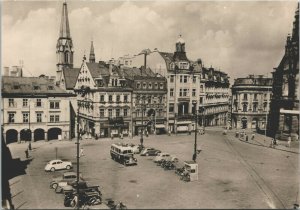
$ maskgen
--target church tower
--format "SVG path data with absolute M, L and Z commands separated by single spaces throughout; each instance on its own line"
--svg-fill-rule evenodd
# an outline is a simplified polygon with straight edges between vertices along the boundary
M 95 63 L 95 55 L 94 50 L 93 41 L 91 41 L 91 45 L 89 58 L 89 62 L 91 63 Z
M 56 47 L 57 63 L 57 70 L 56 81 L 60 81 L 62 76 L 62 73 L 63 69 L 68 68 L 73 68 L 73 52 L 74 54 L 73 48 L 72 37 L 71 39 L 69 24 L 68 15 L 67 4 L 65 1 L 63 4 L 62 12 L 60 29 L 59 34 L 59 36 Z

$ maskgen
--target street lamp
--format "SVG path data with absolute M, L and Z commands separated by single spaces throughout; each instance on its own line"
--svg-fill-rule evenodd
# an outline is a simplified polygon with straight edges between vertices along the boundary
M 81 136 L 79 129 L 79 113 L 80 103 L 78 100 L 77 115 L 77 142 L 74 144 L 77 144 L 77 157 L 76 155 L 77 159 L 77 177 L 76 181 L 77 187 L 76 185 L 77 201 L 77 209 L 79 209 L 79 149 L 80 141 L 79 143 L 80 138 L 80 134 Z
M 198 127 L 197 129 L 198 119 L 198 111 L 196 106 L 197 104 L 197 102 L 192 103 L 194 104 L 195 110 L 195 114 L 196 116 L 195 121 L 196 119 L 195 124 L 195 134 L 194 149 L 194 153 L 192 157 L 193 161 L 196 162 L 197 156 L 197 131 Z
M 143 122 L 144 118 L 143 120 L 144 116 L 144 111 L 145 99 L 143 95 L 142 100 L 141 109 L 142 107 L 141 111 L 142 109 L 142 125 L 141 136 L 140 141 L 142 149 L 143 147 L 143 139 L 144 125 L 144 120 Z

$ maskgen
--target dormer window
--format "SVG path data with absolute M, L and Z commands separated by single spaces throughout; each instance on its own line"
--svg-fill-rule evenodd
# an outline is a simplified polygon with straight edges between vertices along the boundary
M 141 86 L 140 83 L 137 83 L 136 86 L 137 89 L 140 89 Z
M 155 89 L 158 89 L 158 83 L 155 83 Z
M 163 83 L 160 83 L 160 89 L 163 89 Z
M 149 89 L 152 89 L 152 83 L 149 83 L 148 86 Z
M 18 90 L 16 89 L 20 89 L 20 86 L 19 85 L 15 85 L 14 84 L 13 89 Z
M 147 88 L 147 84 L 145 83 L 143 83 L 143 89 L 146 89 Z

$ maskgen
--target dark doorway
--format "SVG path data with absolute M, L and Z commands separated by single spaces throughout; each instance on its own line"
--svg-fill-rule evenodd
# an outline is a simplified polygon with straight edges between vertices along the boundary
M 241 121 L 242 125 L 242 129 L 246 129 L 247 127 L 247 118 L 242 118 Z
M 44 130 L 42 129 L 36 129 L 34 132 L 34 140 L 36 141 L 40 140 L 44 140 Z
M 52 128 L 48 130 L 48 140 L 51 140 L 58 139 L 58 136 L 62 134 L 62 130 L 59 128 Z
M 16 130 L 12 129 L 11 129 L 6 132 L 6 137 L 5 141 L 6 139 L 6 144 L 13 143 L 18 141 L 18 132 Z
M 21 129 L 20 136 L 20 140 L 25 141 L 31 141 L 31 137 L 32 135 L 31 130 L 27 129 L 23 129 L 22 131 Z
M 188 114 L 189 107 L 189 103 L 187 102 L 183 102 L 179 104 L 178 107 L 178 114 L 179 116 L 183 115 Z

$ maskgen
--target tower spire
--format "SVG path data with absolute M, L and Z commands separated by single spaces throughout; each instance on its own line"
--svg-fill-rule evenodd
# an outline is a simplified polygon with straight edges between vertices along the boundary
M 93 40 L 91 42 L 90 54 L 89 57 L 89 62 L 91 63 L 95 63 L 95 55 L 94 51 Z
M 60 32 L 59 36 L 63 38 L 71 38 L 70 35 L 69 23 L 68 16 L 67 4 L 66 1 L 64 1 L 62 10 L 61 23 L 60 28 Z

